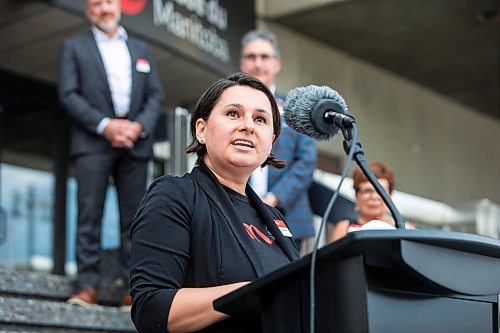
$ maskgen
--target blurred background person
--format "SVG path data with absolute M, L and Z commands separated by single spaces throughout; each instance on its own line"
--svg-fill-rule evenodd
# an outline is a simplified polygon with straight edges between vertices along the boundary
M 353 174 L 353 185 L 355 192 L 355 210 L 359 215 L 354 218 L 345 219 L 337 222 L 334 227 L 330 240 L 335 241 L 343 237 L 349 232 L 358 230 L 372 220 L 378 220 L 387 223 L 387 228 L 394 227 L 395 223 L 391 216 L 385 203 L 359 167 L 357 167 Z M 394 177 L 392 169 L 380 162 L 374 162 L 369 164 L 371 170 L 381 185 L 390 196 L 394 188 Z
M 253 172 L 250 181 L 251 186 L 264 202 L 282 211 L 300 250 L 302 240 L 314 236 L 315 232 L 313 221 L 313 215 L 309 201 L 308 190 L 311 185 L 313 173 L 316 167 L 317 153 L 316 144 L 314 140 L 293 130 L 282 119 L 282 131 L 280 136 L 273 145 L 273 153 L 277 158 L 285 161 L 287 165 L 284 169 L 270 169 L 266 167 L 258 168 Z M 252 30 L 245 34 L 241 40 L 240 71 L 252 75 L 260 80 L 270 89 L 274 96 L 281 113 L 285 97 L 277 92 L 275 77 L 281 70 L 281 57 L 276 36 L 270 32 L 261 30 Z
M 120 246 L 119 265 L 120 275 L 127 286 L 129 280 L 130 224 L 136 209 L 145 191 L 148 161 L 152 156 L 153 131 L 163 102 L 163 92 L 149 46 L 143 42 L 129 37 L 120 23 L 120 0 L 86 0 L 85 14 L 91 23 L 91 31 L 64 41 L 61 48 L 58 91 L 61 104 L 72 120 L 71 136 L 71 152 L 75 168 L 75 175 L 78 186 L 78 222 L 76 242 L 76 251 L 78 274 L 78 291 L 67 301 L 85 306 L 98 303 L 97 289 L 99 282 L 100 243 L 101 223 L 106 192 L 111 176 L 117 189 L 120 214 Z M 131 305 L 130 295 L 125 293 L 122 305 Z
M 197 166 L 183 177 L 163 176 L 152 183 L 141 203 L 132 225 L 131 272 L 131 293 L 133 297 L 132 318 L 139 332 L 257 332 L 261 330 L 259 320 L 248 320 L 248 327 L 239 327 L 225 314 L 215 311 L 212 303 L 216 299 L 299 258 L 299 253 L 281 213 L 276 209 L 264 204 L 247 183 L 252 172 L 265 163 L 277 168 L 284 167 L 284 162 L 277 159 L 271 154 L 272 145 L 280 133 L 281 124 L 279 112 L 272 93 L 260 81 L 249 75 L 238 73 L 227 78 L 216 81 L 200 98 L 192 114 L 190 127 L 193 140 L 187 149 L 187 153 L 197 153 Z

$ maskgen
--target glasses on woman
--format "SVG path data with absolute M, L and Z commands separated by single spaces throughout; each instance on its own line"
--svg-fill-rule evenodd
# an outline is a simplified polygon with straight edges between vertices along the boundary
M 362 196 L 367 197 L 372 197 L 370 196 L 374 195 L 378 196 L 379 195 L 374 188 L 361 188 L 356 192 Z M 388 190 L 384 188 L 384 189 L 388 194 L 389 192 Z

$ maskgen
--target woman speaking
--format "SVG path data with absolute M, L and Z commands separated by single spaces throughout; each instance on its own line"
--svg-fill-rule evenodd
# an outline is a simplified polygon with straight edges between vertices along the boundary
M 131 226 L 131 294 L 133 299 L 132 318 L 139 332 L 258 332 L 261 323 L 249 320 L 247 328 L 237 327 L 230 317 L 213 309 L 214 300 L 299 258 L 292 236 L 279 211 L 263 203 L 247 184 L 250 175 L 256 168 L 266 165 L 282 168 L 285 164 L 271 154 L 272 144 L 280 133 L 281 125 L 279 110 L 272 94 L 264 84 L 251 76 L 239 73 L 217 81 L 200 97 L 192 115 L 190 127 L 193 140 L 186 152 L 198 154 L 197 167 L 182 177 L 164 176 L 153 182 L 142 201 Z

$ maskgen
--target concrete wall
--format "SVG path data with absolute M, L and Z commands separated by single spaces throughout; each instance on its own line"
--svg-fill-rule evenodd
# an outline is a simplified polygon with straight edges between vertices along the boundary
M 356 58 L 322 43 L 272 22 L 259 19 L 256 26 L 272 31 L 278 36 L 283 57 L 283 69 L 277 80 L 278 90 L 285 93 L 290 89 L 308 84 L 327 85 L 340 92 L 347 101 L 350 111 L 357 119 L 360 141 L 363 145 L 368 161 L 380 160 L 392 166 L 395 172 L 397 188 L 402 191 L 453 204 L 486 197 L 500 204 L 500 122 L 475 111 L 431 90 Z M 321 154 L 345 157 L 340 136 L 334 141 L 318 145 Z
M 354 1 L 352 0 L 306 0 L 308 1 L 300 0 L 256 0 L 255 3 L 256 9 L 256 13 L 260 15 L 260 17 L 265 17 L 269 18 L 284 15 L 289 15 L 295 13 L 313 9 L 319 7 L 339 2 Z

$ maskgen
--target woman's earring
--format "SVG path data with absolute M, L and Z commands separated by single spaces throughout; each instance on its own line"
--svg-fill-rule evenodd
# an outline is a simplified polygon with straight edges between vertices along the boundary
M 359 207 L 360 206 L 356 205 L 355 204 L 354 211 L 359 212 Z
M 200 144 L 205 144 L 205 139 L 201 138 L 202 139 L 199 139 Z

